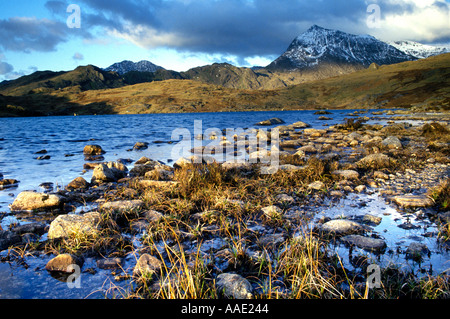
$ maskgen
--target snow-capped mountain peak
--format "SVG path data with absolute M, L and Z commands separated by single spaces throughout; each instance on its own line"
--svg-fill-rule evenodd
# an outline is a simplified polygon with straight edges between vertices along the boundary
M 121 62 L 112 65 L 104 69 L 106 71 L 112 71 L 116 72 L 121 75 L 131 71 L 148 72 L 155 72 L 158 70 L 163 69 L 163 68 L 152 63 L 148 61 L 144 60 L 137 62 L 136 63 L 131 61 L 126 60 Z
M 416 59 L 412 56 L 405 53 L 386 43 L 381 41 L 370 35 L 355 35 L 336 30 L 326 29 L 316 25 L 312 25 L 307 31 L 295 38 L 288 48 L 286 52 L 268 66 L 269 69 L 285 70 L 306 69 L 315 67 L 322 63 L 337 65 L 353 65 L 363 67 L 368 67 L 371 63 L 384 64 L 392 64 Z
M 428 58 L 428 57 L 445 53 L 450 53 L 450 47 L 436 46 L 427 45 L 412 41 L 396 41 L 387 43 L 395 47 L 401 51 L 420 59 L 424 58 Z

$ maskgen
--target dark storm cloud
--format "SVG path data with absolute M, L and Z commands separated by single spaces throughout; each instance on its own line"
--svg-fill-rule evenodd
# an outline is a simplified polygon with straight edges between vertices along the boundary
M 171 0 L 81 0 L 80 5 L 97 12 L 88 16 L 89 24 L 103 26 L 119 32 L 134 34 L 124 23 L 143 26 L 158 34 L 168 34 L 181 40 L 168 42 L 165 46 L 182 50 L 211 53 L 225 53 L 246 56 L 276 54 L 281 53 L 294 38 L 313 24 L 320 24 L 325 27 L 343 27 L 348 22 L 352 23 L 365 19 L 366 4 L 359 0 L 316 1 L 290 0 L 275 1 L 271 0 L 199 0 L 195 1 Z M 144 43 L 151 43 L 151 36 L 141 33 L 137 36 Z

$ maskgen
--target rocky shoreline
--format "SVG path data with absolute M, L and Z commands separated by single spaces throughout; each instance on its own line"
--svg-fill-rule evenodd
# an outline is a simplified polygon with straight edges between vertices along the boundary
M 428 232 L 425 226 L 420 236 L 436 241 L 444 252 L 448 252 L 450 232 L 449 193 L 450 150 L 449 113 L 435 113 L 423 117 L 404 115 L 390 119 L 389 125 L 367 125 L 365 116 L 351 118 L 344 123 L 320 129 L 309 128 L 306 122 L 277 126 L 280 138 L 277 150 L 281 164 L 274 174 L 266 174 L 270 167 L 263 163 L 233 162 L 217 163 L 202 149 L 191 157 L 180 159 L 171 166 L 143 157 L 129 170 L 126 161 L 90 164 L 84 169 L 93 169 L 91 181 L 78 177 L 61 190 L 47 193 L 21 192 L 10 206 L 11 212 L 25 223 L 0 230 L 0 262 L 24 262 L 10 247 L 18 247 L 27 254 L 53 256 L 44 267 L 50 272 L 72 273 L 74 264 L 81 268 L 82 275 L 95 276 L 96 269 L 83 267 L 83 259 L 90 258 L 97 260 L 97 268 L 111 270 L 118 282 L 130 281 L 129 298 L 257 298 L 318 298 L 367 297 L 366 280 L 369 261 L 396 250 L 402 261 L 410 260 L 419 264 L 435 251 L 420 240 L 411 243 L 400 252 L 399 245 L 392 247 L 375 228 L 387 217 L 371 213 L 358 216 L 346 215 L 345 211 L 338 217 L 321 216 L 318 212 L 352 195 L 374 195 L 401 213 L 397 227 L 404 229 L 421 228 L 411 220 L 426 221 L 435 231 Z M 448 273 L 430 273 L 425 284 L 422 279 L 400 271 L 396 265 L 382 268 L 383 290 L 370 290 L 371 297 L 380 298 L 406 296 L 422 297 L 434 290 L 438 297 L 449 297 Z M 348 269 L 332 249 L 333 245 L 343 245 L 351 252 L 360 249 L 370 255 L 357 254 L 361 260 L 354 269 Z M 255 150 L 249 157 L 263 162 L 268 153 L 238 137 L 221 141 Z M 104 153 L 100 145 L 87 145 L 83 153 L 91 159 Z M 257 137 L 270 145 L 270 131 L 258 130 Z M 415 283 L 408 291 L 400 280 Z M 269 121 L 265 125 L 279 125 L 284 121 Z M 1 179 L 5 186 L 13 183 Z M 414 126 L 412 121 L 425 121 Z

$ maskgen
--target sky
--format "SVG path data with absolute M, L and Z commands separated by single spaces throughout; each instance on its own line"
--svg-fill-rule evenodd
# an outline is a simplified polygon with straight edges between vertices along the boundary
M 335 29 L 354 34 L 370 34 L 383 41 L 410 40 L 428 44 L 450 45 L 450 0 L 198 0 L 0 0 L 0 81 L 13 79 L 39 70 L 68 71 L 82 65 L 92 64 L 102 68 L 124 60 L 138 61 L 147 60 L 170 70 L 185 71 L 193 67 L 219 62 L 226 62 L 238 66 L 265 66 L 282 54 L 294 38 L 315 24 L 325 28 Z

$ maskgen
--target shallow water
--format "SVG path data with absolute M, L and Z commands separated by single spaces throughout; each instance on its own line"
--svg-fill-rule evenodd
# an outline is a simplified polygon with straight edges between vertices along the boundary
M 202 120 L 202 130 L 216 128 L 220 130 L 228 128 L 233 129 L 255 127 L 254 123 L 274 117 L 279 117 L 289 124 L 299 121 L 306 122 L 314 128 L 321 128 L 342 122 L 354 110 L 335 110 L 328 116 L 334 119 L 328 121 L 318 120 L 319 116 L 310 111 L 250 112 L 223 113 L 126 115 L 61 117 L 13 118 L 0 118 L 0 172 L 7 178 L 12 178 L 20 181 L 17 187 L 0 190 L 0 224 L 3 229 L 7 229 L 9 224 L 26 222 L 10 214 L 8 206 L 21 191 L 28 190 L 45 191 L 39 185 L 43 183 L 53 183 L 54 188 L 63 187 L 76 177 L 81 176 L 90 181 L 92 171 L 83 172 L 84 157 L 83 149 L 86 144 L 100 144 L 105 151 L 104 161 L 114 161 L 120 158 L 136 161 L 143 156 L 170 164 L 177 160 L 172 153 L 173 148 L 179 141 L 180 137 L 176 136 L 172 139 L 172 132 L 178 128 L 186 129 L 191 133 L 190 140 L 182 142 L 192 146 L 193 137 L 199 132 L 194 132 L 194 121 Z M 115 282 L 110 270 L 100 270 L 96 268 L 94 260 L 86 260 L 81 273 L 81 287 L 70 289 L 67 284 L 52 277 L 44 268 L 51 256 L 26 256 L 24 260 L 26 265 L 16 262 L 0 262 L 0 298 L 101 298 L 118 296 L 129 289 L 129 281 Z M 397 227 L 398 222 L 394 219 L 400 214 L 393 208 L 385 204 L 374 196 L 343 199 L 341 204 L 331 203 L 325 214 L 330 215 L 343 213 L 350 214 L 379 213 L 390 212 L 389 216 L 383 216 L 383 222 L 373 230 L 384 237 L 389 246 L 405 248 L 413 240 L 424 240 L 432 252 L 430 260 L 425 260 L 423 264 L 432 263 L 435 271 L 450 267 L 447 263 L 449 257 L 448 253 L 439 253 L 439 247 L 420 234 L 423 228 L 417 231 L 405 231 Z M 149 148 L 142 151 L 128 151 L 137 142 L 149 142 Z M 220 240 L 203 243 L 205 251 L 224 244 Z M 47 160 L 36 160 L 41 154 L 34 154 L 45 149 L 51 158 Z M 135 261 L 133 255 L 125 260 L 124 267 L 131 269 Z M 356 208 L 351 206 L 360 199 L 367 202 L 367 206 Z M 97 274 L 82 272 L 91 267 L 97 270 Z M 372 121 L 368 123 L 386 124 L 386 121 Z M 346 248 L 338 247 L 345 255 Z M 7 252 L 3 251 L 0 257 L 6 256 Z M 45 234 L 40 240 L 45 240 Z
M 372 233 L 377 235 L 386 242 L 387 248 L 385 254 L 374 254 L 358 248 L 353 248 L 352 255 L 365 256 L 375 264 L 384 267 L 391 265 L 400 265 L 404 271 L 411 271 L 420 276 L 423 272 L 433 275 L 450 272 L 450 252 L 449 247 L 444 245 L 436 239 L 436 235 L 430 237 L 428 234 L 438 232 L 436 225 L 428 220 L 428 218 L 422 219 L 413 213 L 409 214 L 401 213 L 395 209 L 393 205 L 388 204 L 376 193 L 369 190 L 367 194 L 352 194 L 336 202 L 329 201 L 329 208 L 321 208 L 316 217 L 317 220 L 323 217 L 338 218 L 351 218 L 368 214 L 382 218 L 381 223 L 372 227 Z M 414 242 L 424 243 L 432 253 L 429 256 L 425 255 L 420 263 L 405 258 L 406 251 L 409 245 Z M 335 248 L 338 255 L 342 258 L 344 265 L 350 269 L 356 269 L 359 265 L 353 265 L 349 263 L 349 249 L 342 244 L 337 244 Z M 408 221 L 417 228 L 408 230 L 398 227 L 400 225 Z M 420 209 L 416 211 L 420 214 Z

